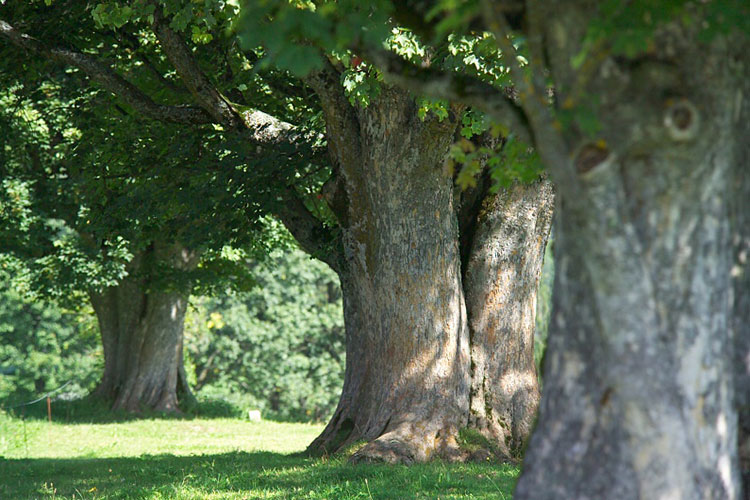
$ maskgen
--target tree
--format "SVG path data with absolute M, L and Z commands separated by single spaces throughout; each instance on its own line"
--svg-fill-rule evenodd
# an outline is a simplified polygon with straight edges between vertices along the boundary
M 736 426 L 729 302 L 731 247 L 727 199 L 740 194 L 730 174 L 746 136 L 739 122 L 742 91 L 747 72 L 747 7 L 739 2 L 692 3 L 489 2 L 443 3 L 428 12 L 423 3 L 380 4 L 437 45 L 452 32 L 491 32 L 513 79 L 514 93 L 504 92 L 468 75 L 419 67 L 353 35 L 349 43 L 385 71 L 392 82 L 436 96 L 474 105 L 530 139 L 557 185 L 556 265 L 553 315 L 545 363 L 545 386 L 536 431 L 530 441 L 515 498 L 740 498 Z M 736 339 L 744 342 L 741 328 Z
M 94 90 L 81 91 L 79 81 L 58 70 L 52 79 L 40 76 L 35 65 L 27 67 L 15 53 L 3 61 L 17 70 L 4 76 L 8 84 L 3 95 L 2 123 L 5 133 L 2 171 L 11 203 L 2 215 L 3 252 L 10 252 L 25 260 L 34 278 L 29 288 L 71 304 L 85 297 L 93 304 L 100 326 L 105 361 L 103 375 L 95 394 L 113 402 L 113 407 L 136 411 L 143 407 L 176 412 L 179 398 L 189 404 L 193 400 L 183 369 L 182 328 L 188 294 L 196 286 L 206 291 L 216 282 L 229 277 L 240 288 L 247 279 L 243 262 L 232 262 L 221 257 L 223 245 L 232 243 L 246 247 L 245 255 L 252 254 L 253 238 L 263 231 L 258 204 L 241 193 L 259 178 L 235 167 L 231 158 L 214 151 L 215 135 L 174 127 L 168 130 L 137 122 Z M 243 224 L 248 231 L 238 235 L 232 229 Z M 11 194 L 15 191 L 27 193 L 23 199 Z M 174 176 L 177 171 L 190 178 Z
M 341 277 L 347 335 L 347 371 L 344 392 L 333 420 L 312 448 L 332 450 L 360 438 L 373 441 L 358 453 L 356 459 L 423 460 L 436 456 L 456 456 L 458 430 L 471 422 L 498 441 L 503 452 L 521 445 L 538 401 L 530 335 L 539 270 L 549 224 L 551 189 L 542 181 L 527 188 L 540 202 L 540 211 L 506 220 L 530 224 L 497 229 L 507 218 L 494 216 L 519 204 L 526 206 L 513 191 L 497 198 L 480 190 L 474 203 L 464 203 L 464 240 L 468 252 L 463 261 L 477 271 L 470 312 L 474 327 L 488 330 L 470 335 L 463 289 L 458 214 L 451 176 L 443 173 L 443 163 L 463 110 L 438 106 L 440 112 L 421 117 L 418 102 L 408 93 L 383 84 L 367 106 L 350 103 L 340 81 L 346 69 L 330 61 L 309 72 L 303 81 L 318 94 L 325 117 L 328 149 L 335 176 L 324 191 L 328 207 L 312 198 L 299 198 L 298 179 L 284 177 L 273 183 L 282 201 L 271 210 L 281 218 L 304 249 L 328 263 Z M 93 56 L 36 40 L 3 20 L 0 31 L 8 41 L 40 56 L 74 66 L 125 102 L 135 113 L 162 121 L 198 125 L 213 123 L 221 127 L 236 156 L 253 159 L 255 147 L 275 155 L 279 163 L 320 161 L 321 152 L 313 136 L 263 112 L 249 110 L 231 102 L 229 98 L 247 101 L 232 65 L 217 65 L 231 75 L 225 79 L 201 44 L 213 44 L 231 60 L 251 65 L 257 61 L 218 34 L 233 16 L 232 5 L 210 1 L 199 14 L 192 3 L 157 6 L 142 1 L 129 6 L 107 1 L 93 9 L 99 23 L 135 33 L 153 43 L 152 32 L 160 50 L 158 58 L 174 67 L 194 105 L 160 105 Z M 503 295 L 520 301 L 511 309 L 518 314 L 480 316 L 478 304 L 492 302 L 498 295 L 491 280 L 480 279 L 482 267 L 504 276 L 520 273 L 523 293 Z M 511 235 L 524 245 L 492 262 L 489 250 L 498 245 L 492 234 Z M 521 353 L 506 348 L 511 365 L 488 354 L 508 339 L 517 340 Z M 498 370 L 523 371 L 521 377 L 505 377 L 505 387 L 489 387 Z M 307 53 L 321 50 L 310 46 L 287 61 L 287 65 L 304 69 Z M 471 357 L 482 351 L 479 339 L 488 344 L 472 376 Z M 179 33 L 189 27 L 197 47 L 190 48 Z M 471 408 L 491 408 L 499 415 L 471 414 Z M 207 76 L 198 61 L 205 61 L 215 70 Z M 321 218 L 313 215 L 312 208 L 334 212 Z M 275 109 L 293 118 L 288 107 Z
M 461 428 L 472 427 L 489 437 L 500 456 L 509 457 L 519 452 L 530 430 L 538 400 L 537 376 L 533 359 L 533 337 L 535 301 L 543 253 L 551 219 L 552 190 L 548 182 L 531 176 L 533 182 L 516 184 L 500 193 L 490 192 L 488 180 L 461 200 L 454 193 L 452 177 L 442 168 L 464 109 L 433 104 L 431 112 L 408 92 L 377 82 L 377 72 L 360 78 L 363 68 L 354 58 L 332 59 L 303 77 L 319 96 L 325 116 L 329 153 L 335 171 L 325 193 L 341 230 L 343 251 L 332 252 L 331 266 L 338 272 L 342 285 L 347 336 L 347 367 L 342 395 L 336 412 L 323 433 L 309 447 L 310 452 L 333 452 L 363 439 L 370 442 L 352 457 L 354 461 L 413 462 L 437 457 L 454 458 L 461 456 L 457 440 Z M 245 43 L 268 43 L 285 36 L 284 10 L 277 12 L 280 26 L 251 26 L 242 33 Z M 291 54 L 307 52 L 308 47 L 289 47 Z M 265 15 L 250 13 L 245 18 L 264 19 Z M 292 26 L 306 26 L 304 21 L 291 21 Z M 260 33 L 274 38 L 249 38 Z
M 329 198 L 342 228 L 344 254 L 338 269 L 342 285 L 347 336 L 347 367 L 341 402 L 325 431 L 310 445 L 310 451 L 334 451 L 362 439 L 371 442 L 352 457 L 356 461 L 385 460 L 391 462 L 423 461 L 438 456 L 454 458 L 460 455 L 457 439 L 460 429 L 473 426 L 487 435 L 505 457 L 524 442 L 536 409 L 538 393 L 533 356 L 533 323 L 536 290 L 551 213 L 551 190 L 548 184 L 538 183 L 493 195 L 480 187 L 459 206 L 454 196 L 453 181 L 441 168 L 457 128 L 455 111 L 442 121 L 433 116 L 420 121 L 415 100 L 406 92 L 384 86 L 365 108 L 351 105 L 338 85 L 336 73 L 324 79 L 318 73 L 310 82 L 322 100 L 326 116 L 330 152 L 340 180 Z M 462 260 L 458 216 L 460 209 L 465 252 Z M 503 312 L 494 311 L 503 298 L 508 301 Z M 516 369 L 517 379 L 501 377 Z M 525 293 L 514 295 L 512 285 Z M 467 281 L 462 278 L 463 259 Z M 522 205 L 526 213 L 514 213 Z M 470 299 L 467 316 L 466 294 Z

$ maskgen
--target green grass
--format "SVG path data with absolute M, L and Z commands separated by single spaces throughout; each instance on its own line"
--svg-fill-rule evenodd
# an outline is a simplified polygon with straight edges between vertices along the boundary
M 0 412 L 0 499 L 337 499 L 509 499 L 518 468 L 508 465 L 486 464 L 452 464 L 436 463 L 409 467 L 381 465 L 349 466 L 344 457 L 313 459 L 298 454 L 322 429 L 321 425 L 266 422 L 252 423 L 238 419 L 214 418 L 128 420 L 103 423 L 48 423 L 42 420 L 12 418 Z

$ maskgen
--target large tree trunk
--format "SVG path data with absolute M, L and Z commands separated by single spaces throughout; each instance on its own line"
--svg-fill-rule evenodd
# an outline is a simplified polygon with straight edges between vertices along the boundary
M 734 297 L 733 330 L 735 345 L 735 386 L 739 423 L 738 429 L 739 457 L 743 488 L 746 498 L 750 497 L 750 155 L 746 152 L 742 161 L 736 165 L 739 176 L 735 178 L 737 182 L 739 196 L 735 200 L 733 239 L 735 246 L 735 260 L 732 272 Z M 750 121 L 750 112 L 745 118 Z
M 419 121 L 413 99 L 403 92 L 384 88 L 380 97 L 359 113 L 362 153 L 357 165 L 343 165 L 349 203 L 348 223 L 344 230 L 346 265 L 341 277 L 348 323 L 354 314 L 355 328 L 348 324 L 347 374 L 341 402 L 330 425 L 311 447 L 331 450 L 363 439 L 370 442 L 353 456 L 353 460 L 423 461 L 436 456 L 449 456 L 458 452 L 456 437 L 460 428 L 466 426 L 469 398 L 469 341 L 461 282 L 457 222 L 453 207 L 452 180 L 440 168 L 455 131 L 455 116 L 440 124 L 435 120 Z
M 529 443 L 515 499 L 738 499 L 737 418 L 733 393 L 729 298 L 730 245 L 727 195 L 730 191 L 737 95 L 727 71 L 728 55 L 720 44 L 696 52 L 693 35 L 673 26 L 655 39 L 656 52 L 641 60 L 608 58 L 577 95 L 601 95 L 597 113 L 603 141 L 590 142 L 570 130 L 566 138 L 575 154 L 557 159 L 567 171 L 576 171 L 577 182 L 563 185 L 558 193 L 561 207 L 556 216 L 556 269 L 553 314 L 544 365 L 545 381 L 537 427 Z M 545 15 L 553 73 L 562 103 L 581 80 L 569 61 L 581 48 L 577 36 L 591 6 L 570 6 Z
M 536 299 L 546 243 L 550 229 L 553 206 L 553 190 L 549 180 L 541 180 L 530 185 L 516 184 L 493 195 L 485 195 L 477 214 L 465 266 L 464 285 L 470 333 L 471 355 L 471 393 L 469 427 L 479 431 L 500 449 L 503 456 L 519 456 L 535 422 L 539 398 L 538 380 L 534 358 L 534 335 L 536 311 Z
M 731 274 L 733 282 L 734 299 L 733 310 L 733 332 L 735 344 L 735 389 L 739 418 L 738 434 L 739 438 L 739 456 L 743 490 L 746 498 L 750 498 L 750 139 L 750 101 L 750 82 L 745 78 L 741 113 L 737 122 L 737 137 L 746 137 L 745 141 L 738 141 L 734 170 L 732 206 L 732 240 L 734 247 L 734 261 Z
M 310 446 L 311 451 L 332 452 L 362 440 L 369 442 L 352 456 L 353 461 L 414 462 L 434 458 L 465 459 L 457 440 L 460 429 L 473 425 L 491 439 L 506 457 L 526 439 L 537 404 L 538 392 L 533 357 L 533 331 L 536 290 L 551 212 L 551 189 L 547 182 L 515 187 L 479 203 L 469 215 L 472 236 L 467 247 L 468 282 L 472 294 L 474 343 L 471 347 L 464 295 L 458 222 L 451 177 L 441 168 L 455 130 L 455 115 L 443 122 L 418 120 L 414 100 L 404 92 L 385 88 L 378 99 L 356 114 L 356 142 L 357 154 L 329 137 L 329 145 L 344 177 L 345 203 L 338 205 L 346 256 L 339 272 L 343 289 L 347 344 L 345 381 L 339 405 L 325 430 Z M 343 121 L 341 109 L 327 115 L 328 122 Z M 472 393 L 472 353 L 476 358 L 474 369 L 478 387 Z M 504 312 L 483 312 L 481 304 L 504 308 Z M 470 418 L 472 403 L 482 407 Z
M 179 410 L 179 399 L 191 401 L 192 395 L 186 381 L 183 363 L 183 324 L 187 306 L 188 292 L 164 287 L 163 283 L 154 283 L 155 260 L 181 268 L 190 267 L 195 260 L 195 254 L 179 249 L 173 245 L 166 247 L 156 244 L 134 258 L 129 267 L 129 275 L 116 286 L 89 295 L 99 323 L 105 359 L 104 373 L 95 394 L 112 402 L 112 408 L 133 411 L 144 409 L 173 412 Z

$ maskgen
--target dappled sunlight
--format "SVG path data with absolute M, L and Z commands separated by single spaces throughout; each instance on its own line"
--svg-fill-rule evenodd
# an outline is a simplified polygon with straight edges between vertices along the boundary
M 234 452 L 181 456 L 169 453 L 128 457 L 43 459 L 13 459 L 0 461 L 0 497 L 17 499 L 45 497 L 66 498 L 110 498 L 114 491 L 123 498 L 236 499 L 261 498 L 301 498 L 324 499 L 364 498 L 395 499 L 423 497 L 434 498 L 508 498 L 518 470 L 511 466 L 436 463 L 411 467 L 378 465 L 351 467 L 344 458 L 314 459 L 271 451 Z M 222 425 L 224 421 L 215 421 L 214 425 Z

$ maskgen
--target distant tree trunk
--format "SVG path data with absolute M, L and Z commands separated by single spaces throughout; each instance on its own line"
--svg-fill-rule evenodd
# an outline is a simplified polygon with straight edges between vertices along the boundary
M 533 427 L 540 397 L 534 355 L 534 336 L 537 293 L 546 243 L 550 229 L 553 207 L 553 190 L 549 180 L 542 180 L 529 185 L 516 184 L 493 195 L 486 195 L 479 206 L 466 259 L 464 280 L 471 349 L 471 394 L 469 427 L 479 431 L 499 447 L 501 455 L 518 457 Z
M 173 412 L 179 410 L 179 401 L 190 401 L 193 397 L 186 380 L 183 364 L 183 324 L 187 306 L 188 292 L 164 289 L 162 284 L 153 283 L 155 261 L 167 262 L 177 267 L 193 266 L 195 254 L 173 247 L 163 247 L 155 243 L 146 251 L 134 258 L 129 267 L 130 275 L 122 280 L 120 284 L 97 293 L 91 293 L 90 298 L 100 326 L 105 360 L 104 374 L 95 394 L 112 402 L 112 408 L 133 411 L 144 409 Z
M 439 457 L 450 459 L 466 458 L 457 441 L 459 430 L 470 425 L 472 362 L 464 292 L 457 211 L 451 178 L 442 168 L 457 122 L 454 114 L 442 123 L 430 118 L 423 122 L 417 117 L 415 102 L 407 93 L 386 87 L 366 109 L 358 109 L 347 118 L 345 109 L 328 110 L 329 146 L 342 174 L 341 193 L 330 198 L 342 224 L 345 258 L 338 270 L 342 285 L 347 342 L 345 382 L 338 406 L 326 429 L 310 446 L 311 451 L 333 452 L 359 441 L 369 442 L 352 456 L 353 461 L 380 461 L 410 463 Z M 474 398 L 484 412 L 471 422 L 507 452 L 524 440 L 537 404 L 536 373 L 533 362 L 533 314 L 542 254 L 549 227 L 551 191 L 547 182 L 527 188 L 520 186 L 489 198 L 482 212 L 478 205 L 468 218 L 477 219 L 470 264 L 475 301 L 477 369 L 487 380 Z M 520 282 L 502 284 L 525 292 L 521 297 L 502 289 L 511 305 L 508 316 L 483 314 L 478 310 L 481 293 L 491 293 L 493 306 L 500 308 L 497 287 L 483 275 L 482 265 L 505 278 L 514 273 Z M 348 132 L 357 131 L 356 138 L 345 143 L 330 130 L 349 119 Z M 517 255 L 510 249 L 495 259 L 492 254 L 502 246 L 496 239 L 509 238 L 508 247 L 518 244 Z M 500 357 L 490 351 L 505 348 Z M 533 200 L 521 199 L 531 192 Z M 511 431 L 500 430 L 505 423 Z
M 676 23 L 657 33 L 653 51 L 638 59 L 606 57 L 586 81 L 569 61 L 582 50 L 580 43 L 592 9 L 590 2 L 550 4 L 543 18 L 558 103 L 591 95 L 601 96 L 595 114 L 600 127 L 597 141 L 569 128 L 564 137 L 570 152 L 541 151 L 558 172 L 570 173 L 576 180 L 559 183 L 555 249 L 556 270 L 552 317 L 544 365 L 544 387 L 536 429 L 530 440 L 514 499 L 738 499 L 740 494 L 737 461 L 737 417 L 731 373 L 733 348 L 730 332 L 730 277 L 731 249 L 727 198 L 733 189 L 731 174 L 735 141 L 748 139 L 734 134 L 739 99 L 734 75 L 747 75 L 747 68 L 729 70 L 731 56 L 724 42 L 699 47 L 691 27 Z

